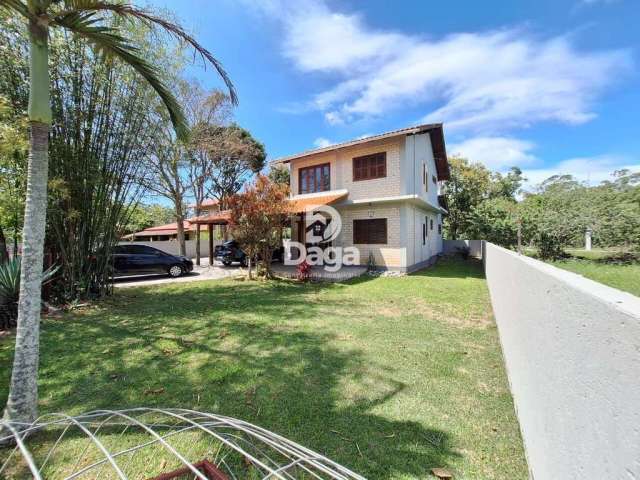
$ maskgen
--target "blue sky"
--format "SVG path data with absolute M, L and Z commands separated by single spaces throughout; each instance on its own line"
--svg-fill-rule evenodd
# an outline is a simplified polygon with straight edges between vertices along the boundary
M 425 122 L 443 122 L 449 155 L 459 153 L 501 172 L 513 165 L 522 167 L 533 184 L 555 173 L 571 173 L 594 184 L 622 166 L 640 170 L 640 56 L 640 35 L 635 24 L 640 16 L 640 0 L 462 0 L 443 2 L 370 0 L 366 1 L 294 0 L 154 0 L 151 5 L 169 8 L 196 37 L 220 59 L 236 84 L 240 99 L 235 119 L 266 145 L 270 159 L 319 146 Z M 221 86 L 216 76 L 194 67 L 191 72 L 208 87 Z

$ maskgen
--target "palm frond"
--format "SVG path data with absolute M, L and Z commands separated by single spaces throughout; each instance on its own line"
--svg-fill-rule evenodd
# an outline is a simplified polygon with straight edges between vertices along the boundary
M 102 11 L 108 11 L 125 18 L 138 20 L 151 27 L 156 26 L 160 27 L 178 39 L 183 41 L 190 45 L 201 57 L 205 65 L 208 62 L 214 67 L 225 83 L 229 91 L 229 96 L 233 104 L 237 106 L 238 100 L 235 88 L 230 78 L 221 63 L 205 48 L 200 44 L 187 32 L 179 25 L 155 15 L 149 12 L 129 4 L 121 4 L 98 0 L 64 0 L 65 11 L 59 13 L 60 16 L 64 16 L 70 13 L 86 13 Z
M 168 110 L 171 121 L 179 138 L 185 141 L 188 137 L 188 125 L 183 111 L 179 103 L 161 79 L 161 74 L 157 67 L 150 64 L 139 55 L 140 49 L 133 45 L 126 39 L 117 33 L 115 29 L 98 24 L 101 19 L 95 16 L 95 12 L 69 12 L 63 15 L 55 16 L 53 25 L 61 26 L 68 29 L 91 43 L 97 51 L 107 55 L 117 57 L 129 65 L 147 81 L 160 97 Z
M 4 9 L 13 11 L 18 13 L 29 19 L 33 19 L 33 15 L 30 12 L 27 5 L 20 0 L 0 0 L 0 8 L 4 8 Z

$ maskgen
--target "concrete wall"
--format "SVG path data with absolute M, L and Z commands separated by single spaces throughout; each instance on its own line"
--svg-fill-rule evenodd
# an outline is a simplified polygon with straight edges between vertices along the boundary
M 522 432 L 532 478 L 538 479 L 640 479 L 640 298 L 620 291 L 491 244 L 487 244 L 485 258 L 486 274 L 508 374 Z
M 479 240 L 443 240 L 443 253 L 448 254 L 455 253 L 459 253 L 459 248 L 469 248 L 470 256 L 477 258 L 482 258 L 483 241 Z
M 174 255 L 179 255 L 179 243 L 175 240 L 171 240 L 167 241 L 155 241 L 143 242 L 139 241 L 131 242 L 124 241 L 118 243 L 123 244 L 147 245 Z M 195 258 L 195 248 L 196 240 L 186 240 L 186 256 L 190 258 Z M 200 251 L 203 258 L 207 257 L 209 253 L 208 240 L 206 239 L 201 241 Z M 214 247 L 222 244 L 225 240 L 213 240 Z

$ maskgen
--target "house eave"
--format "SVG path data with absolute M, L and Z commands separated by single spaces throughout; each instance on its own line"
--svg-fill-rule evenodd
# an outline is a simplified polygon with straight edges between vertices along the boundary
M 320 148 L 304 151 L 296 154 L 278 158 L 271 161 L 270 165 L 280 165 L 287 164 L 294 160 L 338 150 L 352 147 L 368 143 L 390 139 L 403 136 L 406 136 L 429 133 L 431 139 L 438 180 L 441 181 L 448 180 L 450 175 L 444 139 L 443 123 L 434 123 L 432 124 L 424 124 L 396 130 L 353 140 Z
M 446 211 L 440 207 L 431 203 L 418 195 L 412 194 L 403 195 L 373 198 L 350 200 L 346 200 L 335 205 L 336 208 L 344 207 L 370 205 L 378 205 L 394 203 L 407 203 L 438 213 L 446 213 Z

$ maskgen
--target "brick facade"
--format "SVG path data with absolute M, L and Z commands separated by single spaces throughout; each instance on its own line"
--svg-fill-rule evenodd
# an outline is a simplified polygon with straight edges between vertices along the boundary
M 407 271 L 430 264 L 442 248 L 442 237 L 437 232 L 437 225 L 441 220 L 437 207 L 438 184 L 431 179 L 436 172 L 431 143 L 428 134 L 420 134 L 382 139 L 360 144 L 350 147 L 327 151 L 291 160 L 291 193 L 296 196 L 299 192 L 298 184 L 300 168 L 330 163 L 330 189 L 349 192 L 345 202 L 338 201 L 333 205 L 341 215 L 342 231 L 333 244 L 341 247 L 356 246 L 360 252 L 360 265 L 367 265 L 371 254 L 378 267 Z M 357 219 L 380 219 L 387 219 L 387 244 L 353 244 L 353 221 Z M 353 181 L 353 158 L 381 152 L 386 152 L 386 177 Z M 422 230 L 426 217 L 429 228 L 428 235 L 423 245 Z M 292 239 L 297 240 L 297 224 L 293 223 Z M 430 220 L 433 219 L 434 229 L 430 228 Z

